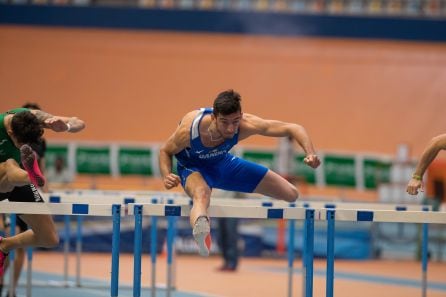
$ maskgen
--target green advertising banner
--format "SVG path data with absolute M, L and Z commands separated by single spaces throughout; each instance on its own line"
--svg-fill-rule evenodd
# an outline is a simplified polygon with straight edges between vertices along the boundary
M 62 145 L 64 144 L 59 145 L 53 144 L 48 144 L 47 147 L 45 154 L 45 164 L 46 168 L 48 168 L 53 167 L 57 158 L 61 158 L 64 160 L 64 164 L 68 164 L 68 145 Z
M 261 150 L 263 151 L 257 150 L 244 150 L 242 154 L 242 158 L 249 161 L 262 165 L 270 169 L 274 169 L 275 167 L 275 156 L 274 152 Z
M 140 148 L 120 147 L 118 153 L 118 161 L 119 171 L 121 175 L 138 175 L 149 176 L 153 175 L 152 160 L 152 150 L 149 148 Z
M 356 187 L 356 179 L 355 160 L 354 156 L 327 155 L 324 158 L 324 167 L 325 181 L 326 185 L 335 186 L 339 186 Z
M 364 183 L 366 189 L 376 189 L 380 183 L 390 183 L 391 162 L 387 162 L 379 160 L 373 159 L 364 159 L 363 164 Z
M 110 163 L 110 147 L 83 147 L 78 147 L 76 151 L 76 168 L 78 173 L 85 174 L 111 174 Z
M 105 144 L 100 145 L 88 144 L 78 144 L 75 153 L 75 160 L 69 160 L 71 149 L 69 144 L 58 143 L 54 144 L 48 144 L 45 157 L 46 168 L 53 167 L 56 159 L 63 158 L 65 164 L 72 163 L 67 161 L 75 161 L 76 172 L 82 174 L 100 174 L 111 175 L 113 166 L 113 174 L 118 173 L 122 175 L 139 175 L 149 177 L 158 172 L 153 166 L 154 150 L 150 147 L 138 147 L 126 146 L 118 147 L 116 151 L 111 151 L 112 146 Z M 384 158 L 369 156 L 326 154 L 323 159 L 323 174 L 326 186 L 355 187 L 359 189 L 374 190 L 382 183 L 389 183 L 390 179 L 392 163 Z M 273 170 L 277 169 L 277 160 L 276 149 L 242 149 L 241 157 L 245 159 L 262 165 Z M 304 154 L 298 153 L 294 157 L 290 165 L 291 175 L 298 177 L 310 184 L 325 184 L 320 182 L 316 170 L 304 164 Z M 177 160 L 173 157 L 173 173 L 177 172 Z M 356 177 L 357 165 L 363 170 Z M 117 160 L 110 159 L 116 156 Z M 362 163 L 356 164 L 356 160 Z
M 316 170 L 306 165 L 303 161 L 304 157 L 305 159 L 305 154 L 297 154 L 294 158 L 294 162 L 293 166 L 294 170 L 292 173 L 294 176 L 300 177 L 304 179 L 306 183 L 315 184 L 316 182 Z

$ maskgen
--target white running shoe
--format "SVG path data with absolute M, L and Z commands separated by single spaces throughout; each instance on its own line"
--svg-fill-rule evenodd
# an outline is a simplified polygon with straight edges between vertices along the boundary
M 210 226 L 209 219 L 205 216 L 200 216 L 196 221 L 194 226 L 193 229 L 193 235 L 196 242 L 199 248 L 199 254 L 202 256 L 209 256 L 211 245 Z

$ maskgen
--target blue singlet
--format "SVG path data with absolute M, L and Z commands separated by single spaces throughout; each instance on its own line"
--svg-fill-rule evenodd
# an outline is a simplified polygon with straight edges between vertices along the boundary
M 199 129 L 201 121 L 204 116 L 212 113 L 212 108 L 201 108 L 193 121 L 190 131 L 190 147 L 186 148 L 175 155 L 178 162 L 177 167 L 178 173 L 181 179 L 182 186 L 184 187 L 188 176 L 194 172 L 199 172 L 211 188 L 217 188 L 230 191 L 245 192 L 250 193 L 254 191 L 267 172 L 268 168 L 249 161 L 244 160 L 229 153 L 231 149 L 238 141 L 239 132 L 237 131 L 231 139 L 227 139 L 221 144 L 215 147 L 210 148 L 203 145 L 200 138 Z

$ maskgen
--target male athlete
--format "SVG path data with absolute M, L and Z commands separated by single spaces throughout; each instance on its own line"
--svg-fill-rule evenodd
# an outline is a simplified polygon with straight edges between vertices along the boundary
M 75 117 L 66 117 L 54 116 L 39 110 L 32 110 L 24 108 L 17 108 L 0 115 L 0 201 L 7 199 L 14 202 L 44 202 L 35 186 L 44 186 L 45 180 L 39 169 L 36 154 L 31 147 L 40 141 L 44 128 L 50 129 L 56 132 L 79 132 L 86 126 L 83 121 Z M 58 244 L 59 239 L 51 215 L 22 214 L 20 216 L 31 229 L 11 237 L 0 237 L 0 278 L 4 273 L 4 266 L 6 258 L 10 250 L 21 247 L 31 246 L 50 247 Z M 21 162 L 25 170 L 19 168 Z
M 203 256 L 209 256 L 210 240 L 210 226 L 207 212 L 210 202 L 211 188 L 217 188 L 230 191 L 256 193 L 291 202 L 295 201 L 298 197 L 298 192 L 295 187 L 278 174 L 265 167 L 242 159 L 228 153 L 232 147 L 240 141 L 254 135 L 260 135 L 272 137 L 290 137 L 298 142 L 306 154 L 304 161 L 309 167 L 318 168 L 320 161 L 316 154 L 309 136 L 304 128 L 300 125 L 273 120 L 266 120 L 252 114 L 242 113 L 241 104 L 241 96 L 233 90 L 228 90 L 219 94 L 214 102 L 213 108 L 205 108 L 187 113 L 175 131 L 161 148 L 159 158 L 160 169 L 165 188 L 170 189 L 181 183 L 186 192 L 193 200 L 193 206 L 191 210 L 190 223 L 193 228 L 193 235 L 199 247 L 199 253 Z M 177 158 L 178 164 L 177 168 L 179 176 L 172 173 L 172 156 Z

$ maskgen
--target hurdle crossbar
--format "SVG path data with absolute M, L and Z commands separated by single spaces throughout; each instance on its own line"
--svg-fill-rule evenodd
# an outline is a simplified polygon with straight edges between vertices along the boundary
M 335 212 L 335 221 L 364 221 L 375 222 L 398 223 L 417 223 L 424 224 L 422 223 L 437 224 L 446 224 L 446 212 L 422 211 L 404 211 L 382 210 L 358 210 L 336 209 Z M 327 209 L 318 210 L 318 220 L 327 220 Z
M 335 201 L 299 200 L 291 203 L 267 197 L 238 199 L 236 198 L 225 198 L 213 196 L 210 201 L 210 205 L 228 205 L 251 206 L 278 207 L 301 207 L 318 209 L 322 208 L 345 209 L 362 209 L 385 210 L 420 211 L 427 207 L 431 210 L 430 206 L 415 204 L 392 204 L 355 202 Z M 86 201 L 93 203 L 117 203 L 122 204 L 137 203 L 172 204 L 189 205 L 193 202 L 190 198 L 184 195 L 157 192 L 139 193 L 125 192 L 121 193 L 115 192 L 106 192 L 107 194 L 96 193 L 94 190 L 92 193 L 87 192 L 82 194 L 75 192 L 54 192 L 47 197 L 45 201 L 59 203 L 76 203 Z
M 101 216 L 112 216 L 112 204 L 99 204 L 77 203 L 46 203 L 24 202 L 0 202 L 0 213 L 36 214 L 61 215 L 78 215 Z
M 209 217 L 216 217 L 238 218 L 261 219 L 294 219 L 305 220 L 305 208 L 296 208 L 292 207 L 286 208 L 273 208 L 257 206 L 239 206 L 217 205 L 211 205 L 208 209 Z M 189 216 L 190 214 L 191 206 L 187 205 L 174 205 L 152 204 L 129 204 L 128 209 L 128 215 L 134 215 L 134 206 L 139 205 L 143 206 L 142 213 L 143 216 L 156 216 L 161 217 L 168 216 Z
M 47 203 L 25 202 L 0 202 L 0 213 L 21 214 L 36 214 L 59 215 L 97 216 L 105 216 L 112 217 L 113 221 L 112 255 L 111 283 L 110 287 L 111 293 L 111 297 L 118 297 L 119 265 L 119 253 L 120 231 L 120 222 L 121 216 L 126 215 L 121 210 L 121 204 L 96 204 L 74 203 Z M 30 282 L 27 287 L 30 288 Z
M 405 223 L 423 223 L 446 224 L 446 213 L 442 212 L 427 211 L 406 211 L 384 210 L 374 210 L 336 209 L 335 216 L 335 221 L 348 221 L 355 222 L 359 221 Z M 210 217 L 223 217 L 261 219 L 287 219 L 304 220 L 306 208 L 298 207 L 289 207 L 279 208 L 271 207 L 249 206 L 210 205 L 208 212 Z M 142 213 L 143 216 L 156 216 L 160 217 L 179 216 L 190 216 L 191 205 L 139 204 L 137 204 L 129 204 L 128 211 L 129 216 L 134 214 L 134 206 L 139 205 L 143 206 Z M 315 209 L 315 220 L 322 221 L 327 221 L 327 208 Z

